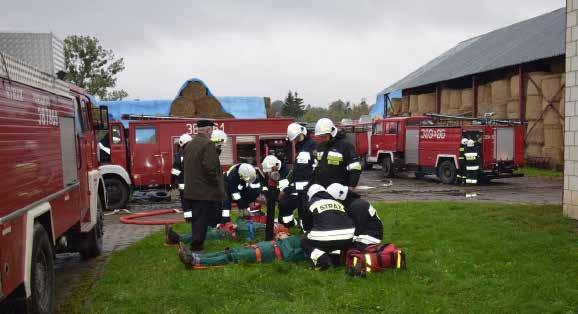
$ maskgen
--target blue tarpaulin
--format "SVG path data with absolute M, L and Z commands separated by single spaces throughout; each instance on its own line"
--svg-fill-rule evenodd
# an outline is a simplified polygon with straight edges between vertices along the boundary
M 116 120 L 120 120 L 123 114 L 147 115 L 156 116 L 170 116 L 170 109 L 173 99 L 157 99 L 155 100 L 132 100 L 110 101 L 97 101 L 97 105 L 107 105 L 110 117 Z M 264 97 L 247 97 L 225 96 L 216 98 L 220 103 L 224 111 L 239 119 L 258 118 L 267 118 Z M 209 88 L 201 80 L 193 78 L 184 82 L 176 96 L 177 98 L 189 82 L 199 82 L 205 86 L 207 90 L 207 95 L 213 96 Z M 126 125 L 126 121 L 122 122 Z
M 394 91 L 387 94 L 378 94 L 377 96 L 375 105 L 372 108 L 370 114 L 371 117 L 384 117 L 384 111 L 387 106 L 388 110 L 390 106 L 390 101 L 393 99 L 401 99 L 402 95 L 400 90 L 396 91 Z M 386 95 L 387 95 L 389 99 L 386 104 Z

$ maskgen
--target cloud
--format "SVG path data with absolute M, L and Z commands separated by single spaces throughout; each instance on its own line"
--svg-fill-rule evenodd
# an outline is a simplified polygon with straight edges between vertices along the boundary
M 61 1 L 13 1 L 3 5 L 3 12 L 10 12 L 0 20 L 0 30 L 39 31 L 52 31 L 61 37 L 72 34 L 96 35 L 105 47 L 124 57 L 127 68 L 119 77 L 118 85 L 135 98 L 172 98 L 185 79 L 196 77 L 204 79 L 216 95 L 260 95 L 280 99 L 290 89 L 298 91 L 308 104 L 325 105 L 338 98 L 357 101 L 364 97 L 373 102 L 376 93 L 462 40 L 563 7 L 564 0 L 472 1 L 363 0 L 269 1 L 264 0 L 242 1 L 101 1 L 83 2 L 65 0 Z

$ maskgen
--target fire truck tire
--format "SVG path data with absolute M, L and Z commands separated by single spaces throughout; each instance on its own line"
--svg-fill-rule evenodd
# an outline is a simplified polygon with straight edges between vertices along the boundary
M 107 192 L 108 200 L 108 205 L 109 209 L 120 209 L 125 208 L 129 198 L 129 189 L 127 185 L 120 179 L 113 176 L 109 176 L 104 179 Z
M 446 184 L 454 184 L 456 179 L 457 171 L 455 166 L 453 162 L 449 160 L 444 160 L 446 161 L 441 162 L 439 166 L 438 167 L 438 176 L 441 181 Z
M 83 258 L 87 259 L 99 256 L 102 252 L 103 244 L 104 227 L 102 203 L 99 197 L 97 203 L 97 222 L 90 232 L 81 235 L 81 241 L 80 248 L 79 252 Z
M 35 223 L 34 230 L 31 266 L 31 275 L 30 279 L 31 295 L 26 301 L 27 313 L 54 313 L 55 291 L 55 278 L 53 253 L 48 234 L 43 226 L 39 223 Z
M 383 173 L 386 178 L 390 178 L 394 176 L 393 162 L 389 156 L 387 156 L 383 159 L 382 164 L 382 169 Z

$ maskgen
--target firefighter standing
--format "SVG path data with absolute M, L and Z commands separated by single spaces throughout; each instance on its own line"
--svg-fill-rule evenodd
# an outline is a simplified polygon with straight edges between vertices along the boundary
M 178 185 L 179 195 L 180 195 L 181 203 L 182 208 L 184 208 L 183 201 L 183 192 L 185 188 L 184 176 L 183 165 L 183 151 L 186 144 L 192 140 L 192 137 L 188 134 L 185 133 L 180 136 L 178 142 L 179 148 L 174 156 L 172 168 L 171 172 L 172 178 L 172 182 Z
M 457 184 L 461 184 L 465 183 L 466 177 L 466 161 L 465 152 L 468 140 L 467 138 L 462 138 L 461 143 L 460 141 L 459 156 L 459 169 L 457 173 L 457 178 L 456 182 Z
M 316 164 L 315 153 L 317 145 L 307 134 L 306 128 L 299 124 L 295 123 L 291 123 L 287 129 L 287 137 L 295 146 L 295 153 L 296 155 L 292 172 L 289 178 L 280 181 L 280 190 L 283 192 L 279 201 L 279 215 L 278 222 L 288 226 L 294 225 L 293 211 L 297 208 L 300 220 L 302 220 L 304 211 L 307 209 L 307 200 L 306 188 L 311 180 L 313 171 Z
M 327 188 L 327 192 L 336 199 L 341 201 L 345 207 L 347 212 L 354 222 L 355 228 L 355 236 L 353 240 L 353 247 L 363 252 L 368 245 L 373 245 L 381 243 L 383 236 L 383 225 L 376 211 L 370 203 L 365 200 L 360 198 L 356 193 L 349 192 L 347 187 L 337 183 L 333 183 Z
M 327 188 L 331 183 L 338 183 L 353 188 L 357 186 L 361 172 L 361 164 L 355 152 L 354 146 L 345 141 L 342 135 L 338 135 L 338 130 L 330 119 L 322 118 L 316 123 L 315 130 L 315 135 L 323 137 L 325 141 L 317 147 L 317 160 L 318 164 L 315 170 L 314 175 L 313 182 Z
M 466 144 L 464 156 L 465 156 L 466 176 L 465 181 L 466 184 L 477 184 L 478 182 L 479 171 L 481 162 L 481 157 L 479 153 L 479 145 L 476 145 L 476 141 L 472 139 L 468 139 Z
M 279 181 L 287 175 L 286 167 L 284 169 L 282 163 L 279 159 L 272 155 L 268 155 L 263 160 L 261 165 L 265 176 L 266 185 L 262 189 L 266 199 L 267 207 L 267 217 L 265 235 L 265 241 L 273 240 L 274 232 L 274 220 L 276 205 L 279 193 Z
M 331 254 L 340 254 L 342 250 L 346 250 L 351 246 L 354 235 L 355 229 L 354 223 L 347 213 L 343 204 L 333 198 L 321 185 L 314 184 L 308 189 L 309 203 L 309 207 L 305 214 L 310 215 L 313 223 L 311 229 L 305 229 L 305 236 L 302 241 L 301 245 L 306 256 L 310 258 L 317 270 L 326 270 L 332 262 Z
M 250 207 L 252 203 L 257 201 L 264 185 L 264 176 L 260 170 L 246 163 L 232 165 L 225 175 L 225 189 L 227 193 L 227 198 L 223 205 L 221 223 L 225 223 L 230 221 L 231 203 L 235 201 L 239 210 L 248 210 L 251 216 L 259 216 L 264 214 L 258 209 L 253 209 Z

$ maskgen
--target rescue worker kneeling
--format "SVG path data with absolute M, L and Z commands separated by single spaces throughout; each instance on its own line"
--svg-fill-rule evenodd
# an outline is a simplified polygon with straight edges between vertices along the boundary
M 327 192 L 334 198 L 342 202 L 353 221 L 355 226 L 355 235 L 353 241 L 353 248 L 364 251 L 367 246 L 381 243 L 383 236 L 383 225 L 376 211 L 368 201 L 361 199 L 359 195 L 353 192 L 349 192 L 347 187 L 337 183 L 333 183 L 327 188 Z
M 250 164 L 243 163 L 234 165 L 226 172 L 224 180 L 227 198 L 223 205 L 222 216 L 221 223 L 225 223 L 230 221 L 231 202 L 235 202 L 239 210 L 247 210 L 251 216 L 259 216 L 265 214 L 258 209 L 251 209 L 250 204 L 256 202 L 262 191 L 264 181 L 264 177 L 260 170 L 256 169 Z
M 310 230 L 305 230 L 305 236 L 301 243 L 305 255 L 309 257 L 313 263 L 316 269 L 322 271 L 328 269 L 331 263 L 338 264 L 330 255 L 340 255 L 342 250 L 347 250 L 351 245 L 354 235 L 355 229 L 353 221 L 348 215 L 343 204 L 333 198 L 321 185 L 314 184 L 308 189 L 309 207 L 305 214 L 311 216 L 312 226 Z

